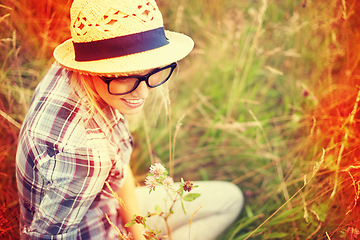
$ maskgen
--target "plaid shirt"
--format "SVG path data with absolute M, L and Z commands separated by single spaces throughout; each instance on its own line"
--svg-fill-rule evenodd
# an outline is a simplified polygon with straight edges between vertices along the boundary
M 101 107 L 111 126 L 99 114 L 89 115 L 89 103 L 84 96 L 69 86 L 72 73 L 54 64 L 35 91 L 30 108 L 23 124 L 19 139 L 16 161 L 16 172 L 21 214 L 20 223 L 22 239 L 116 239 L 118 234 L 108 222 L 105 216 L 106 213 L 115 225 L 125 232 L 119 213 L 119 204 L 104 183 L 108 182 L 115 192 L 122 185 L 132 150 L 132 140 L 125 118 L 118 111 L 103 102 Z

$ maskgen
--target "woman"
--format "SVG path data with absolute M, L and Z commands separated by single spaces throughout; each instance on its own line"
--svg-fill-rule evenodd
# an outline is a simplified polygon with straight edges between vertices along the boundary
M 141 111 L 151 89 L 165 83 L 170 77 L 177 65 L 176 62 L 185 57 L 193 49 L 193 41 L 189 37 L 182 34 L 164 30 L 162 16 L 154 0 L 74 0 L 70 11 L 71 23 L 70 29 L 72 38 L 59 45 L 54 51 L 55 63 L 36 89 L 27 115 L 21 129 L 17 154 L 17 181 L 19 193 L 21 214 L 20 221 L 22 239 L 117 239 L 118 233 L 109 223 L 106 216 L 126 235 L 128 231 L 136 239 L 145 239 L 143 226 L 138 224 L 128 228 L 123 227 L 136 214 L 147 214 L 166 194 L 160 190 L 150 195 L 142 188 L 135 188 L 133 176 L 129 164 L 133 140 L 128 129 L 125 115 L 131 115 Z M 203 200 L 196 204 L 192 203 L 186 206 L 191 209 L 198 209 L 202 204 L 204 211 L 194 218 L 191 233 L 192 239 L 211 239 L 220 234 L 237 216 L 243 204 L 243 198 L 239 189 L 228 183 L 212 182 L 198 184 Z M 188 239 L 188 216 L 184 217 L 182 211 L 176 211 L 173 220 L 173 239 Z M 110 190 L 109 186 L 119 194 L 125 204 L 126 208 L 121 207 Z M 166 234 L 163 222 L 153 220 L 151 224 Z

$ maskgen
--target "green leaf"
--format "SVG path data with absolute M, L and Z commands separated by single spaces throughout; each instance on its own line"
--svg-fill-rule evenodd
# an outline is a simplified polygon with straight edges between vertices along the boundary
M 246 205 L 248 206 L 245 206 L 245 210 L 247 214 L 248 217 L 251 218 L 255 215 L 254 214 L 250 206 Z
M 226 239 L 233 240 L 234 238 L 234 237 L 242 231 L 247 232 L 243 230 L 250 226 L 256 224 L 256 223 L 258 220 L 263 218 L 263 214 L 261 214 L 248 218 L 240 219 L 238 222 L 234 223 L 234 230 L 232 230 L 232 233 L 230 237 Z M 241 236 L 245 236 L 244 239 L 251 233 L 249 232 L 246 233 Z M 239 240 L 242 239 L 240 237 Z M 258 229 L 261 230 L 261 229 L 263 228 Z M 239 238 L 236 238 L 237 240 Z
M 183 187 L 185 183 L 184 184 L 182 177 L 181 179 L 182 183 L 180 184 L 178 190 L 177 191 L 180 195 L 181 196 L 184 190 L 183 191 Z
M 262 232 L 266 229 L 263 228 L 261 228 L 257 229 L 254 233 L 250 232 L 248 232 L 239 236 L 236 236 L 236 238 L 231 237 L 230 239 L 243 240 L 248 239 L 249 235 L 252 234 L 252 238 L 253 237 Z
M 183 178 L 181 178 L 181 185 L 184 185 L 185 183 Z
M 200 197 L 201 194 L 197 193 L 190 193 L 186 195 L 182 198 L 185 202 L 186 201 L 190 202 L 193 201 L 199 197 Z
M 127 227 L 130 227 L 134 225 L 136 223 L 133 221 L 131 221 L 127 223 L 123 226 Z
M 273 232 L 268 235 L 266 235 L 266 239 L 285 239 L 286 235 L 287 237 L 288 235 L 287 233 L 279 232 Z
M 313 204 L 311 207 L 313 211 L 317 214 L 317 216 L 321 222 L 324 222 L 326 218 L 329 208 L 330 204 L 327 202 L 323 202 L 325 203 L 317 204 Z
M 183 199 L 181 199 L 181 203 L 184 214 L 187 215 L 184 204 Z
M 303 217 L 301 212 L 302 208 L 303 207 L 299 206 L 294 208 L 290 210 L 285 210 L 269 220 L 268 224 L 271 226 L 278 225 L 289 222 L 294 221 Z

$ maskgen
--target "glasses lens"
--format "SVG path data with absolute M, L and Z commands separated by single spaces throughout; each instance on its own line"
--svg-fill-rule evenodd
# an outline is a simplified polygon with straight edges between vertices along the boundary
M 170 65 L 161 69 L 157 69 L 153 71 L 153 72 L 143 76 L 134 76 L 115 78 L 108 78 L 102 77 L 103 81 L 107 83 L 109 88 L 109 94 L 120 95 L 127 94 L 135 90 L 141 81 L 147 81 L 148 87 L 156 87 L 162 84 L 167 81 L 170 77 L 173 71 L 176 67 L 176 62 Z
M 149 77 L 148 82 L 151 87 L 155 87 L 160 85 L 169 79 L 169 78 L 172 73 L 173 70 L 170 66 L 163 69 L 162 70 L 155 73 Z
M 137 83 L 138 79 L 136 78 L 122 78 L 120 79 L 112 80 L 109 84 L 109 89 L 110 93 L 115 94 L 122 94 L 127 93 L 133 90 L 134 87 Z

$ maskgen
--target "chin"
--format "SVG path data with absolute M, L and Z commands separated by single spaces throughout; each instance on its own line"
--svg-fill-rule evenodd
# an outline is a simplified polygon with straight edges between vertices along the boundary
M 134 115 L 140 113 L 142 110 L 142 106 L 141 108 L 131 109 L 122 109 L 124 108 L 120 109 L 118 107 L 119 112 L 123 114 L 124 115 Z

